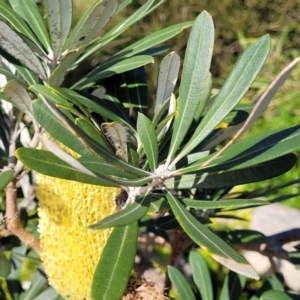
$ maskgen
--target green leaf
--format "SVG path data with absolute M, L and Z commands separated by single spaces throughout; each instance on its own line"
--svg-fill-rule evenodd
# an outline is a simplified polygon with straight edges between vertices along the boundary
M 66 97 L 63 97 L 58 91 L 60 90 L 57 90 L 48 85 L 47 86 L 39 84 L 34 84 L 30 86 L 29 85 L 29 90 L 36 94 L 36 95 L 38 98 L 40 94 L 44 96 L 46 98 L 54 103 L 58 104 L 60 106 L 67 108 L 71 108 L 73 107 L 72 103 L 69 102 Z
M 64 179 L 86 183 L 95 185 L 110 186 L 115 186 L 110 183 L 100 179 L 83 173 L 79 171 L 62 160 L 50 152 L 49 151 L 33 149 L 29 148 L 20 148 L 16 150 L 16 155 L 19 160 L 27 167 L 47 176 L 58 177 Z
M 170 161 L 178 149 L 186 135 L 193 120 L 196 109 L 201 110 L 200 107 L 203 109 L 208 98 L 207 90 L 207 86 L 209 83 L 210 75 L 209 71 L 211 62 L 214 40 L 214 28 L 211 16 L 204 10 L 196 19 L 193 25 L 188 42 L 186 53 L 184 61 L 179 92 L 179 97 L 177 107 L 177 111 L 174 123 L 173 132 L 169 153 L 167 161 Z
M 10 271 L 11 265 L 10 259 L 6 258 L 6 257 L 2 251 L 0 253 L 0 277 L 4 277 L 5 278 L 9 275 Z M 1 173 L 0 177 L 2 175 Z
M 238 273 L 248 276 L 248 277 L 257 279 L 259 278 L 252 266 L 248 264 L 246 260 L 232 248 L 204 225 L 199 222 L 168 190 L 167 192 L 167 198 L 172 210 L 181 226 L 187 234 L 193 241 L 199 245 L 208 248 L 212 252 L 211 256 L 216 260 L 230 269 Z
M 101 0 L 99 1 L 95 1 L 90 7 L 84 14 L 73 30 L 66 43 L 64 46 L 64 50 L 68 50 L 69 51 L 77 49 L 81 46 L 86 45 L 91 42 L 93 38 L 97 36 L 114 14 L 117 8 L 118 4 L 118 0 Z
M 212 171 L 205 172 L 205 169 L 198 173 L 179 176 L 166 180 L 165 184 L 168 188 L 187 189 L 194 187 L 201 188 L 214 188 L 229 187 L 241 184 L 244 184 L 264 180 L 278 176 L 288 171 L 295 165 L 297 158 L 295 154 L 291 153 L 270 161 L 264 162 L 260 164 L 235 170 L 230 169 L 226 171 L 226 165 L 220 165 L 216 167 L 224 167 L 223 170 L 215 173 Z M 255 163 L 254 159 L 252 163 Z
M 154 172 L 157 167 L 158 159 L 158 146 L 156 134 L 155 129 L 152 123 L 147 117 L 140 113 L 138 114 L 137 127 L 138 134 L 143 145 L 145 153 L 147 157 L 151 171 Z
M 244 287 L 246 282 L 246 277 L 230 271 L 227 275 L 224 282 L 219 299 L 220 300 L 229 300 L 227 299 L 234 300 L 239 300 Z
M 5 188 L 9 183 L 13 177 L 14 173 L 14 171 L 12 170 L 6 170 L 8 171 L 4 171 L 0 173 L 0 191 L 4 190 Z
M 136 221 L 142 218 L 147 212 L 149 208 L 152 198 L 151 194 L 146 193 L 146 194 L 140 196 L 137 200 L 130 204 L 124 209 L 118 212 L 103 219 L 99 222 L 88 227 L 92 229 L 96 230 L 114 227 L 127 225 Z
M 147 213 L 148 215 L 152 215 L 158 212 L 162 211 L 166 211 L 170 209 L 170 206 L 169 206 L 165 197 L 161 197 L 157 199 L 152 199 L 152 200 L 151 204 Z
M 31 117 L 31 99 L 28 92 L 27 91 L 17 80 L 10 80 L 4 87 L 3 92 L 2 90 L 3 95 L 7 97 L 13 105 L 20 109 L 22 111 L 30 115 Z
M 296 299 L 293 296 L 293 294 L 290 296 L 286 293 L 282 291 L 274 290 L 268 290 L 261 295 L 260 299 L 263 300 L 291 300 Z M 297 296 L 296 294 L 295 296 L 299 298 L 298 294 Z
M 132 70 L 150 63 L 153 63 L 154 61 L 153 57 L 146 55 L 141 55 L 133 57 L 127 58 L 118 62 L 104 70 L 102 70 L 98 72 L 92 72 L 72 86 L 72 88 L 81 89 L 85 88 L 92 85 L 97 81 L 104 78 L 109 77 L 115 74 L 120 74 L 130 70 Z
M 188 300 L 186 299 L 192 300 L 196 300 L 195 296 L 190 286 L 183 275 L 174 267 L 172 266 L 168 266 L 168 274 L 172 284 L 177 293 L 178 297 L 177 299 L 182 300 Z
M 185 205 L 192 208 L 203 209 L 226 209 L 243 208 L 247 207 L 263 205 L 269 204 L 271 203 L 265 200 L 249 199 L 222 199 L 218 201 L 193 200 L 188 198 L 183 198 L 182 200 Z
M 44 21 L 34 0 L 9 0 L 10 3 L 13 9 L 21 18 L 25 20 L 37 37 L 39 41 L 44 47 L 49 54 L 51 51 L 50 41 L 49 37 Z
M 300 148 L 300 124 L 291 128 L 275 130 L 261 133 L 249 138 L 234 144 L 225 152 L 221 156 L 210 162 L 208 166 L 202 166 L 203 162 L 207 161 L 215 154 L 200 160 L 184 170 L 183 172 L 200 170 L 204 172 L 209 172 L 229 169 L 236 170 L 244 168 L 264 162 L 274 159 L 297 150 Z
M 93 155 L 84 155 L 86 156 L 82 156 L 77 160 L 80 162 L 89 169 L 96 173 L 97 174 L 106 174 L 106 175 L 118 177 L 123 178 L 137 178 L 137 176 L 127 172 L 123 169 L 118 168 L 101 160 Z
M 17 73 L 26 83 L 30 85 L 31 84 L 35 84 L 39 81 L 38 77 L 34 72 L 30 70 L 25 66 L 26 67 L 19 65 L 14 65 L 14 66 L 16 69 Z M 23 83 L 22 81 L 21 83 Z
M 6 3 L 8 2 L 4 0 L 0 0 L 0 18 L 8 23 L 13 28 L 18 32 L 19 32 L 27 37 L 31 40 L 42 49 L 42 46 L 40 45 L 38 40 L 34 34 L 28 26 L 25 21 L 22 20 L 18 14 L 13 11 L 11 7 Z
M 192 151 L 224 118 L 235 106 L 240 101 L 259 72 L 268 54 L 270 46 L 270 36 L 263 36 L 255 43 L 248 48 L 238 60 L 222 88 L 203 118 L 190 140 L 183 149 L 172 164 L 174 164 L 183 157 Z
M 7 25 L 2 21 L 0 21 L 0 47 L 23 64 L 24 65 L 38 75 L 42 80 L 46 80 L 46 75 L 44 70 L 40 62 L 36 56 L 25 42 Z
M 44 299 L 51 300 L 63 300 L 63 298 L 62 298 L 57 294 L 56 290 L 53 287 L 49 287 L 46 289 L 36 297 L 32 300 L 46 300 Z
M 61 51 L 66 40 L 68 36 L 70 30 L 72 19 L 72 0 L 47 0 L 46 3 L 47 14 L 49 27 L 49 31 L 51 36 L 51 40 L 54 54 L 54 59 L 58 58 L 61 54 Z
M 31 300 L 33 299 L 41 293 L 45 288 L 48 282 L 46 276 L 42 274 L 41 273 L 39 270 L 37 270 L 34 275 L 31 281 L 31 285 L 29 289 L 23 293 L 20 299 L 21 300 Z
M 178 54 L 174 52 L 169 53 L 162 61 L 160 65 L 160 68 L 157 83 L 157 88 L 155 106 L 154 111 L 155 115 L 158 112 L 165 101 L 166 100 L 171 97 L 171 95 L 173 92 L 177 81 L 180 65 L 180 58 Z
M 201 256 L 200 252 L 194 249 L 190 251 L 189 257 L 189 261 L 192 272 L 193 279 L 200 293 L 201 297 L 202 300 L 213 300 L 213 292 L 211 279 L 208 267 L 206 262 L 202 255 Z
M 119 62 L 124 60 L 124 58 L 128 58 L 132 57 L 149 49 L 170 39 L 191 26 L 193 22 L 189 21 L 190 22 L 185 22 L 174 25 L 153 33 L 142 39 L 130 45 L 114 55 L 104 63 L 103 63 L 98 67 L 93 70 L 88 76 L 93 76 L 94 73 L 98 73 L 103 71 L 114 65 Z
M 95 271 L 91 291 L 92 300 L 113 299 L 121 299 L 126 289 L 133 265 L 136 252 L 138 229 L 137 221 L 129 225 L 114 228 L 105 246 L 101 255 L 100 260 Z
M 39 122 L 46 131 L 54 138 L 59 141 L 72 150 L 81 155 L 87 155 L 91 153 L 87 147 L 81 143 L 79 139 L 59 120 L 57 119 L 40 98 L 32 102 L 32 106 L 33 114 L 37 122 Z

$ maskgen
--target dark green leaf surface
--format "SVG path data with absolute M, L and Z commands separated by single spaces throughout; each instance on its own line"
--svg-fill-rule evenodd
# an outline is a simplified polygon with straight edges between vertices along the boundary
M 189 261 L 192 272 L 193 279 L 200 293 L 201 297 L 202 300 L 213 300 L 213 295 L 212 284 L 210 274 L 207 263 L 200 253 L 200 252 L 194 249 L 195 250 L 190 251 L 189 257 Z
M 156 134 L 155 129 L 151 121 L 144 115 L 140 113 L 138 114 L 137 127 L 138 134 L 143 145 L 145 153 L 147 157 L 151 171 L 154 172 L 157 167 L 158 159 L 158 146 Z
M 12 170 L 6 170 L 8 171 L 4 171 L 0 173 L 0 191 L 4 190 L 4 189 L 8 184 L 11 180 L 14 174 L 14 171 Z
M 124 209 L 118 212 L 103 219 L 98 223 L 89 226 L 89 228 L 95 230 L 108 228 L 127 225 L 140 219 L 146 214 L 149 208 L 152 198 L 151 194 L 147 194 L 139 197 L 134 203 L 130 204 Z
M 91 289 L 91 295 L 93 300 L 112 300 L 121 299 L 125 291 L 133 265 L 136 252 L 136 248 L 138 232 L 138 228 L 137 221 L 129 225 L 114 228 L 107 242 L 101 255 L 100 260 L 94 274 L 94 277 Z
M 248 264 L 245 258 L 244 258 L 220 238 L 204 225 L 199 222 L 168 190 L 167 197 L 172 210 L 181 226 L 192 240 L 199 245 L 208 248 L 212 252 L 211 256 L 216 260 L 224 265 L 230 269 L 241 274 L 243 274 L 251 278 L 259 278 L 252 266 Z
M 188 300 L 186 299 L 192 300 L 196 300 L 195 296 L 190 286 L 183 275 L 176 268 L 172 266 L 168 266 L 168 274 L 172 284 L 177 293 L 178 297 L 177 299 L 182 300 Z
M 90 184 L 106 186 L 114 186 L 109 182 L 107 182 L 96 177 L 91 176 L 83 173 L 72 167 L 57 157 L 49 151 L 33 149 L 29 148 L 20 148 L 16 150 L 16 155 L 19 160 L 25 165 L 29 168 L 34 170 L 42 174 L 54 177 L 58 177 L 64 179 L 86 183 Z
M 246 282 L 246 277 L 230 271 L 227 275 L 224 282 L 219 299 L 220 300 L 229 300 L 227 299 L 234 300 L 239 300 L 244 287 Z
M 295 154 L 291 153 L 267 162 L 262 163 L 242 169 L 232 170 L 234 167 L 230 170 L 226 171 L 207 173 L 190 174 L 179 176 L 166 180 L 165 185 L 169 188 L 173 188 L 188 189 L 193 187 L 204 188 L 216 188 L 227 187 L 259 181 L 265 180 L 271 178 L 278 176 L 288 171 L 295 165 L 297 158 Z M 226 163 L 215 167 L 222 169 L 222 167 L 227 168 Z M 203 172 L 207 171 L 203 168 Z M 256 163 L 253 158 L 253 163 Z
M 209 71 L 211 62 L 214 40 L 214 28 L 211 16 L 205 11 L 196 18 L 191 31 L 184 61 L 178 100 L 176 118 L 175 116 L 174 126 L 168 158 L 169 161 L 175 154 L 184 139 L 193 120 L 196 109 L 202 111 L 209 96 L 207 92 L 207 85 L 209 85 L 210 75 Z
M 9 260 L 4 254 L 5 253 L 1 251 L 0 254 L 0 277 L 4 277 L 5 278 L 9 275 L 11 266 L 10 258 Z
M 9 0 L 10 3 L 14 11 L 25 20 L 37 37 L 39 41 L 44 47 L 48 53 L 51 51 L 50 41 L 49 37 L 44 21 L 34 0 Z
M 242 56 L 238 60 L 222 88 L 203 118 L 190 140 L 185 146 L 178 156 L 175 161 L 179 160 L 192 151 L 226 116 L 235 106 L 241 99 L 248 89 L 260 70 L 268 54 L 270 46 L 270 36 L 263 36 L 255 43 L 246 49 Z

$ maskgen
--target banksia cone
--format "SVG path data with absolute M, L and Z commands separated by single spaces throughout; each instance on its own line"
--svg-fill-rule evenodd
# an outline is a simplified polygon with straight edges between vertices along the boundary
M 87 228 L 88 226 L 115 212 L 116 207 L 114 199 L 119 194 L 120 189 L 116 188 L 96 186 L 50 177 L 38 174 L 37 177 L 37 196 L 40 205 L 39 210 L 39 229 L 41 246 L 43 250 L 41 256 L 50 283 L 60 294 L 68 299 L 75 300 L 86 300 L 90 299 L 90 290 L 94 272 L 111 230 L 101 230 L 93 232 Z

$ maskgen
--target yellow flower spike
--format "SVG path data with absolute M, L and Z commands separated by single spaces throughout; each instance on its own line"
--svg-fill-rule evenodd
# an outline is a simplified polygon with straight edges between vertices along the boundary
M 37 188 L 36 193 L 39 200 L 39 224 L 40 240 L 43 251 L 41 257 L 49 282 L 60 294 L 68 299 L 75 300 L 86 300 L 90 299 L 90 290 L 95 269 L 102 251 L 112 229 L 93 231 L 89 230 L 88 226 L 115 212 L 116 208 L 114 199 L 120 193 L 120 189 L 116 188 L 96 186 L 65 180 L 38 174 L 37 177 Z

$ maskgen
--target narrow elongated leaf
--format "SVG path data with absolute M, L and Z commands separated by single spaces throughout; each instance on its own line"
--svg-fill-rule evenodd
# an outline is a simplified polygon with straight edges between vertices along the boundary
M 228 209 L 241 208 L 246 207 L 264 205 L 269 204 L 271 203 L 265 200 L 249 199 L 226 199 L 218 201 L 193 200 L 188 198 L 184 198 L 185 199 L 182 199 L 183 203 L 189 207 L 193 208 L 202 209 Z
M 117 168 L 116 167 L 101 160 L 93 155 L 90 155 L 86 156 L 82 156 L 77 160 L 79 161 L 85 166 L 97 174 L 106 174 L 106 175 L 118 177 L 123 178 L 137 178 L 137 176 L 127 172 L 125 170 Z
M 138 232 L 138 228 L 137 221 L 128 225 L 114 228 L 105 246 L 101 255 L 100 260 L 95 271 L 91 291 L 91 295 L 93 300 L 108 299 L 121 299 L 125 291 L 133 265 L 136 252 Z
M 157 113 L 161 107 L 164 101 L 170 97 L 174 90 L 177 81 L 180 65 L 180 58 L 178 54 L 174 52 L 169 53 L 162 61 L 160 67 L 157 84 L 156 102 L 155 103 L 154 113 Z
M 45 80 L 46 78 L 45 72 L 39 60 L 25 42 L 7 25 L 2 21 L 0 21 L 0 47 L 23 64 L 28 68 L 38 75 L 41 79 Z
M 96 73 L 102 72 L 117 63 L 127 58 L 132 57 L 138 54 L 143 53 L 147 50 L 170 39 L 184 30 L 190 27 L 194 23 L 190 21 L 174 25 L 153 33 L 142 39 L 134 43 L 123 49 L 91 72 L 89 74 L 90 78 Z
M 181 300 L 185 300 L 187 299 L 192 300 L 196 300 L 195 296 L 190 286 L 185 278 L 179 271 L 179 270 L 172 266 L 168 266 L 168 274 L 172 284 L 177 293 L 178 297 L 177 299 Z
M 255 105 L 250 115 L 231 140 L 210 160 L 212 160 L 219 156 L 224 152 L 249 129 L 256 120 L 268 106 L 272 98 L 275 94 L 279 88 L 285 81 L 293 70 L 297 65 L 300 59 L 300 58 L 297 58 L 293 61 L 283 70 L 279 74 L 264 93 L 258 100 Z
M 243 289 L 245 285 L 246 281 L 246 277 L 230 271 L 226 277 L 223 285 L 219 299 L 220 300 L 229 300 L 227 299 L 234 300 L 239 300 Z
M 31 105 L 31 99 L 26 89 L 16 80 L 10 80 L 5 86 L 2 92 L 4 96 L 6 96 L 10 101 L 10 102 L 22 111 L 30 115 L 31 117 L 31 110 L 32 112 Z
M 33 149 L 29 148 L 20 148 L 16 150 L 16 155 L 19 160 L 27 167 L 36 171 L 42 174 L 54 177 L 58 177 L 64 179 L 86 183 L 90 184 L 106 186 L 116 186 L 108 182 L 100 179 L 83 173 L 72 167 L 68 164 L 63 161 L 49 151 Z
M 183 157 L 194 149 L 224 118 L 234 107 L 240 100 L 246 92 L 260 70 L 268 54 L 270 46 L 270 40 L 269 36 L 263 36 L 255 43 L 249 47 L 247 49 L 239 59 L 235 65 L 221 90 L 206 113 L 190 140 L 185 146 L 173 163 L 174 164 Z
M 64 97 L 63 97 L 53 89 L 52 90 L 50 86 L 40 85 L 42 84 L 34 84 L 29 87 L 29 90 L 36 94 L 36 95 L 38 98 L 40 93 L 42 95 L 45 97 L 49 100 L 59 105 L 60 106 L 68 108 L 72 108 L 74 106 Z
M 50 287 L 49 287 L 46 289 L 36 297 L 32 300 L 43 300 L 47 299 L 52 300 L 63 300 L 63 298 L 59 296 L 54 288 Z
M 187 189 L 194 187 L 201 188 L 216 188 L 227 187 L 259 181 L 265 180 L 271 178 L 278 176 L 288 171 L 295 165 L 297 158 L 295 154 L 291 153 L 270 161 L 264 162 L 260 164 L 235 170 L 235 167 L 227 171 L 213 172 L 209 173 L 204 170 L 198 173 L 179 176 L 166 180 L 165 184 L 168 188 L 172 188 Z M 226 165 L 221 165 L 217 167 L 223 166 L 226 171 Z
M 37 37 L 39 41 L 44 47 L 49 54 L 51 50 L 51 49 L 49 36 L 43 19 L 34 0 L 9 0 L 10 3 L 14 11 L 25 20 Z
M 37 75 L 32 71 L 26 67 L 24 66 L 19 65 L 15 65 L 15 66 L 17 73 L 18 74 L 19 74 L 21 78 L 25 80 L 27 83 L 28 84 L 36 84 L 39 80 Z M 23 83 L 22 81 L 21 83 Z
M 49 132 L 52 137 L 63 143 L 63 144 L 77 153 L 81 155 L 86 155 L 91 153 L 80 141 L 77 137 L 72 134 L 69 129 L 49 111 L 48 107 L 44 104 L 42 100 L 38 99 L 32 102 L 33 114 L 35 118 L 42 126 L 45 130 Z
M 118 226 L 122 226 L 127 225 L 140 219 L 146 214 L 149 208 L 152 198 L 153 197 L 149 194 L 145 194 L 145 195 L 140 196 L 136 201 L 129 205 L 124 209 L 116 213 L 105 218 L 98 223 L 94 224 L 88 227 L 94 230 L 109 228 Z
M 195 218 L 168 190 L 167 193 L 167 198 L 172 210 L 176 217 L 178 221 L 187 234 L 193 241 L 199 245 L 206 247 L 212 252 L 211 256 L 216 260 L 230 269 L 238 273 L 248 276 L 248 277 L 257 279 L 259 278 L 257 274 L 251 265 L 249 265 L 245 258 L 244 258 L 220 238 L 216 235 L 204 225 L 197 220 Z
M 141 55 L 139 56 L 131 57 L 123 60 L 115 64 L 104 70 L 97 73 L 93 71 L 93 75 L 91 77 L 89 74 L 84 78 L 76 83 L 72 88 L 74 88 L 81 89 L 94 84 L 97 81 L 104 78 L 109 77 L 115 74 L 118 74 L 123 73 L 127 71 L 132 70 L 150 63 L 153 63 L 154 61 L 153 57 L 146 55 Z
M 4 278 L 5 278 L 9 275 L 10 271 L 11 265 L 10 259 L 6 258 L 6 257 L 2 251 L 0 253 L 0 276 Z
M 207 264 L 205 260 L 200 253 L 196 250 L 192 250 L 189 255 L 189 261 L 192 272 L 193 279 L 201 295 L 201 299 L 204 300 L 213 300 L 213 294 L 211 278 Z
M 92 154 L 99 158 L 116 166 L 122 168 L 131 173 L 142 176 L 148 176 L 152 174 L 134 166 L 128 163 L 121 159 L 113 153 L 109 151 L 104 147 L 97 143 L 93 140 L 83 131 L 70 120 L 65 117 L 52 103 L 44 99 L 44 105 L 49 112 L 52 118 L 56 120 L 58 126 L 65 126 L 65 130 L 71 140 L 69 141 L 70 145 L 67 145 L 69 147 L 78 153 L 74 148 L 74 146 L 80 148 L 84 147 L 85 151 L 89 151 L 84 154 Z M 55 136 L 60 142 L 66 145 L 64 137 L 60 132 L 55 132 L 51 124 L 47 124 L 50 125 L 45 129 L 51 131 L 51 135 Z M 135 180 L 131 183 L 134 185 L 141 185 L 147 183 L 149 180 L 149 178 L 142 178 L 141 181 Z M 131 181 L 123 181 L 123 185 L 129 185 Z M 70 134 L 74 136 L 71 138 Z
M 4 171 L 0 173 L 0 191 L 4 190 L 4 189 L 8 184 L 11 180 L 14 174 L 14 171 L 12 170 L 6 170 L 8 171 Z
M 47 0 L 46 3 L 48 22 L 49 26 L 49 30 L 51 37 L 52 46 L 54 54 L 54 59 L 56 59 L 61 53 L 62 48 L 68 36 L 70 30 L 72 19 L 72 0 Z
M 2 20 L 6 20 L 8 24 L 18 32 L 26 36 L 42 49 L 42 47 L 34 34 L 23 19 L 15 12 L 12 9 L 7 3 L 8 2 L 4 0 L 0 0 L 0 16 Z
M 158 146 L 156 134 L 154 127 L 152 123 L 147 117 L 140 113 L 139 113 L 137 122 L 137 126 L 138 134 L 143 145 L 145 153 L 147 157 L 151 171 L 154 172 L 157 167 L 158 159 Z
M 210 75 L 209 71 L 211 62 L 214 39 L 214 28 L 211 16 L 204 10 L 196 19 L 193 25 L 187 47 L 183 68 L 181 83 L 179 91 L 179 95 L 177 112 L 174 123 L 173 132 L 169 153 L 167 161 L 170 162 L 170 160 L 175 154 L 185 137 L 192 122 L 197 109 L 201 111 L 204 107 L 209 95 L 207 93 L 207 86 L 209 83 Z
M 64 47 L 64 50 L 73 50 L 89 43 L 92 39 L 96 37 L 107 23 L 116 11 L 118 4 L 118 0 L 101 0 L 99 1 L 95 1 L 88 10 L 81 18 L 77 25 L 75 27 L 67 41 Z

